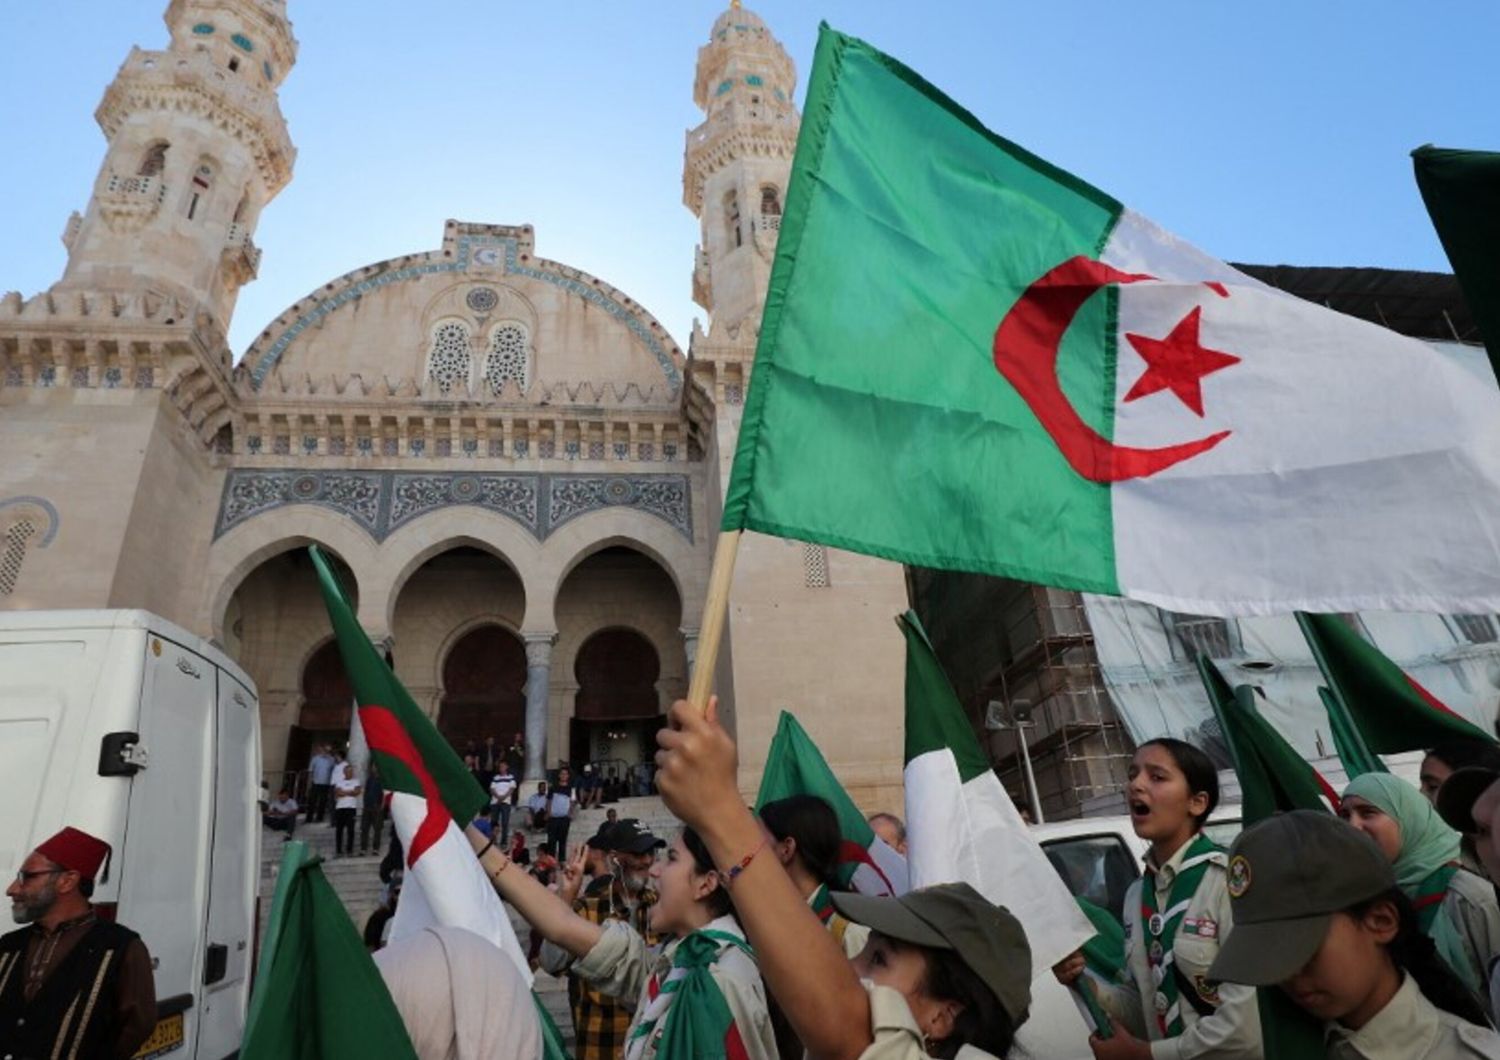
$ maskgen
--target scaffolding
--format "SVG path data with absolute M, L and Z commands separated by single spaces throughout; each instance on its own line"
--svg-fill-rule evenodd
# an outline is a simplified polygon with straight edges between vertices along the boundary
M 913 569 L 909 581 L 912 599 L 1004 785 L 1024 805 L 1025 785 L 1014 722 L 1018 712 L 1029 715 L 1026 737 L 1042 811 L 1049 819 L 1077 816 L 1086 803 L 1121 792 L 1133 746 L 1116 713 L 1105 688 L 1080 594 L 993 577 Z

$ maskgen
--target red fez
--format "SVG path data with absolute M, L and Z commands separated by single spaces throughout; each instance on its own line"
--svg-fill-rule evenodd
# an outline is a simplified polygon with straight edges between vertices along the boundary
M 93 881 L 112 850 L 109 845 L 96 837 L 72 827 L 66 827 L 36 847 L 36 852 L 65 869 L 76 871 L 85 878 Z

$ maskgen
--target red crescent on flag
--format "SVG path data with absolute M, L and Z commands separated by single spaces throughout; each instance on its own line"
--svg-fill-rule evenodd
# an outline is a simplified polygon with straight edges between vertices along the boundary
M 851 840 L 843 839 L 840 845 L 838 854 L 840 863 L 849 863 L 868 866 L 877 874 L 886 888 L 888 893 L 892 895 L 896 893 L 890 880 L 870 854 L 868 849 Z
M 371 749 L 394 758 L 407 768 L 419 782 L 427 807 L 427 812 L 410 843 L 406 861 L 409 869 L 433 845 L 443 836 L 452 817 L 443 800 L 438 786 L 405 728 L 388 708 L 376 705 L 362 705 L 359 709 L 360 721 Z
M 1232 432 L 1225 430 L 1193 441 L 1160 448 L 1118 447 L 1095 431 L 1082 418 L 1062 390 L 1057 374 L 1058 351 L 1065 333 L 1083 304 L 1101 287 L 1156 279 L 1150 275 L 1127 273 L 1085 256 L 1074 256 L 1051 269 L 1029 286 L 997 327 L 992 347 L 995 367 L 1022 397 L 1073 469 L 1084 478 L 1097 483 L 1109 483 L 1149 476 L 1213 448 Z

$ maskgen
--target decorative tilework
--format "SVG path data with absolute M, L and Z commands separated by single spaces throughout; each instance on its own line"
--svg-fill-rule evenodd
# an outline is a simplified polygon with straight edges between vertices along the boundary
M 154 368 L 149 365 L 145 365 L 136 367 L 135 378 L 135 387 L 140 389 L 151 388 L 154 384 Z
M 462 450 L 464 455 L 468 457 L 473 457 L 477 455 L 478 449 L 478 440 L 474 438 L 464 438 L 462 441 Z
M 447 457 L 452 455 L 452 438 L 438 438 L 435 443 L 435 454 L 439 457 Z
M 206 23 L 198 23 L 193 26 L 192 33 L 200 35 L 210 35 L 215 32 L 215 28 L 212 24 Z
M 55 386 L 56 380 L 56 368 L 52 365 L 47 365 L 42 368 L 39 374 L 38 385 L 44 388 L 49 388 Z
M 335 435 L 329 439 L 329 454 L 335 456 L 341 456 L 346 455 L 347 449 L 347 445 L 346 438 L 341 435 Z
M 351 519 L 378 543 L 403 526 L 431 512 L 450 507 L 476 507 L 507 516 L 540 540 L 568 521 L 602 508 L 625 507 L 662 519 L 692 542 L 691 488 L 687 476 L 676 474 L 618 475 L 487 474 L 378 471 L 322 471 L 234 469 L 226 481 L 215 531 L 216 538 L 255 516 L 292 505 L 309 504 L 329 509 Z
M 231 41 L 239 48 L 248 53 L 253 52 L 254 46 L 251 40 L 242 34 L 235 33 L 231 37 Z
M 617 460 L 627 460 L 629 447 L 628 442 L 614 442 L 612 445 L 613 457 Z
M 498 294 L 493 288 L 485 287 L 478 287 L 469 291 L 465 300 L 468 308 L 479 314 L 490 313 L 498 304 Z
M 488 441 L 488 455 L 494 457 L 502 457 L 505 455 L 503 438 L 497 437 L 491 437 Z
M 289 454 L 290 450 L 290 439 L 286 436 L 275 436 L 273 439 L 273 452 L 276 454 Z
M 398 455 L 399 449 L 399 439 L 394 437 L 383 437 L 381 440 L 381 454 L 385 456 L 394 456 Z
M 556 452 L 556 445 L 554 439 L 541 439 L 538 444 L 538 456 L 543 459 L 550 459 L 555 458 Z
M 663 458 L 669 462 L 677 460 L 678 450 L 676 443 L 664 443 L 662 448 L 663 450 Z
M 88 387 L 88 371 L 87 367 L 75 367 L 72 372 L 70 386 L 77 388 L 84 388 Z
M 247 437 L 247 451 L 253 455 L 257 455 L 261 454 L 263 441 L 261 436 L 257 435 Z
M 743 387 L 739 384 L 726 384 L 725 389 L 725 403 L 732 405 L 739 405 L 743 403 Z
M 601 441 L 590 441 L 588 447 L 588 458 L 591 460 L 603 460 L 605 457 L 604 443 Z
M 514 455 L 519 458 L 529 456 L 529 440 L 518 439 L 513 442 Z
M 305 454 L 315 454 L 317 450 L 318 438 L 313 435 L 304 435 L 302 438 L 302 448 Z
M 104 377 L 104 386 L 111 389 L 119 387 L 122 382 L 122 370 L 118 367 L 110 367 L 105 370 Z
M 638 460 L 649 462 L 655 460 L 655 447 L 653 443 L 647 442 L 643 442 L 638 444 Z
M 567 441 L 565 444 L 565 458 L 571 460 L 575 460 L 580 458 L 581 448 L 579 441 Z
M 457 241 L 457 252 L 453 260 L 431 261 L 390 270 L 349 285 L 312 306 L 282 332 L 256 363 L 251 373 L 252 384 L 257 390 L 296 337 L 342 306 L 391 283 L 405 281 L 429 274 L 467 271 L 475 247 L 490 246 L 504 249 L 504 271 L 558 286 L 594 304 L 622 323 L 650 350 L 672 387 L 678 388 L 682 382 L 681 372 L 662 342 L 633 310 L 623 305 L 590 284 L 557 272 L 539 269 L 520 263 L 516 239 L 488 236 L 462 236 Z
M 23 379 L 22 372 L 19 366 L 11 365 L 6 368 L 5 375 L 5 385 L 10 386 L 21 386 Z
M 356 447 L 358 452 L 363 455 L 372 455 L 373 451 L 373 438 L 370 436 L 358 436 L 356 439 Z
M 409 439 L 409 452 L 415 456 L 421 456 L 425 450 L 425 439 L 419 437 Z

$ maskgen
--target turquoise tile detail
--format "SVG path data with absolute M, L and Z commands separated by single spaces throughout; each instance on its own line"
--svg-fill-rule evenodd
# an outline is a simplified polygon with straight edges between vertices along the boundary
M 247 37 L 241 34 L 236 33 L 231 36 L 231 41 L 237 46 L 248 53 L 254 51 L 254 46 L 251 40 Z

